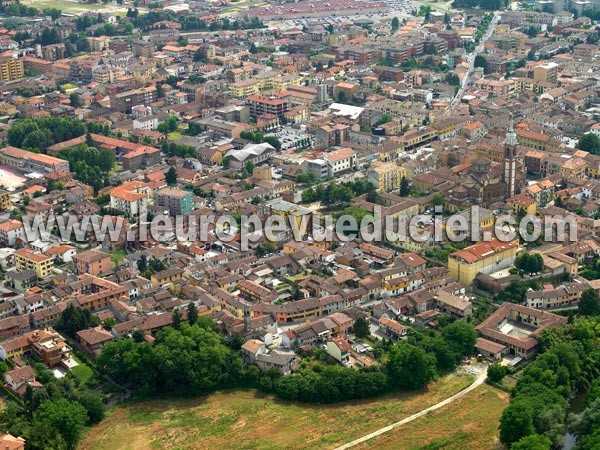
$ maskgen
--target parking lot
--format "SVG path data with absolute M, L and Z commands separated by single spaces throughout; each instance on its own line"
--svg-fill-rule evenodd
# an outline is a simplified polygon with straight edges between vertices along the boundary
M 273 136 L 277 137 L 281 144 L 283 150 L 287 150 L 292 148 L 301 146 L 303 141 L 308 140 L 312 142 L 313 138 L 312 136 L 305 132 L 291 127 L 285 127 L 273 133 L 269 133 L 268 136 Z
M 390 20 L 394 17 L 401 19 L 408 17 L 413 13 L 419 10 L 419 5 L 411 0 L 389 0 L 385 2 L 391 7 L 389 13 L 377 14 L 366 14 L 347 16 L 328 17 L 320 18 L 294 19 L 273 21 L 273 25 L 279 28 L 300 28 L 306 26 L 318 24 L 326 25 L 331 24 L 335 26 L 340 25 L 345 22 L 351 22 L 357 20 L 369 19 L 375 21 Z

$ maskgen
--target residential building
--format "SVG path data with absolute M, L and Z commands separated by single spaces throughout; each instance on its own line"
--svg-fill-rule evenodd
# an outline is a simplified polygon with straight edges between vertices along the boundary
M 351 347 L 347 340 L 341 337 L 334 337 L 327 341 L 326 348 L 326 352 L 336 360 L 344 365 L 349 364 L 349 360 Z
M 96 276 L 112 271 L 112 263 L 110 255 L 109 255 L 101 251 L 91 249 L 77 254 L 72 257 L 73 265 L 73 270 L 75 274 L 88 274 Z
M 77 342 L 90 358 L 96 359 L 100 355 L 102 346 L 106 343 L 113 341 L 116 338 L 108 331 L 101 326 L 83 330 L 77 332 Z
M 480 324 L 476 328 L 483 340 L 502 345 L 504 349 L 497 348 L 495 353 L 501 353 L 508 356 L 519 357 L 525 359 L 530 359 L 537 353 L 538 345 L 537 339 L 544 330 L 566 324 L 569 319 L 548 312 L 512 303 L 504 303 L 496 311 Z
M 39 252 L 35 252 L 28 248 L 24 248 L 16 251 L 15 256 L 16 269 L 20 271 L 27 270 L 34 270 L 38 277 L 41 279 L 45 278 L 51 275 L 54 264 L 53 263 L 53 259 L 49 256 Z
M 10 194 L 8 191 L 0 189 L 0 211 L 7 211 L 11 209 L 12 207 L 12 203 L 10 198 Z
M 471 285 L 473 281 L 478 273 L 484 273 L 489 274 L 509 267 L 513 264 L 517 254 L 520 250 L 518 241 L 508 242 L 504 242 L 497 240 L 493 240 L 488 242 L 480 242 L 462 250 L 459 250 L 449 255 L 448 262 L 448 266 L 451 276 L 458 280 L 462 285 Z
M 10 434 L 0 435 L 0 448 L 7 450 L 25 450 L 25 444 L 26 442 L 24 438 L 20 437 L 15 437 Z
M 9 247 L 13 247 L 16 245 L 18 240 L 22 240 L 24 238 L 23 227 L 22 221 L 11 219 L 10 220 L 0 223 L 0 243 L 4 245 Z
M 155 206 L 159 207 L 163 207 L 168 211 L 171 216 L 179 216 L 188 215 L 194 209 L 193 194 L 189 191 L 169 187 L 165 187 L 156 192 L 154 199 Z
M 0 61 L 0 81 L 6 82 L 19 79 L 24 78 L 25 74 L 24 69 L 24 64 L 22 59 L 10 58 L 2 58 Z
M 62 363 L 64 358 L 69 358 L 72 350 L 68 345 L 62 336 L 52 329 L 46 329 L 44 330 L 35 330 L 0 343 L 0 359 L 5 360 L 30 352 L 34 356 L 38 358 L 49 367 L 52 368 Z
M 403 167 L 393 162 L 378 162 L 371 163 L 371 166 L 367 173 L 367 181 L 372 183 L 375 188 L 386 191 L 394 190 L 399 188 L 402 180 L 402 178 L 408 177 L 408 171 Z
M 149 201 L 151 197 L 152 191 L 146 183 L 135 181 L 130 181 L 114 188 L 109 191 L 110 197 L 110 207 L 116 210 L 121 211 L 128 217 L 138 217 L 146 215 Z
M 357 168 L 357 159 L 355 151 L 350 148 L 344 148 L 323 154 L 323 159 L 328 163 L 328 177 L 334 177 L 341 173 L 353 170 Z

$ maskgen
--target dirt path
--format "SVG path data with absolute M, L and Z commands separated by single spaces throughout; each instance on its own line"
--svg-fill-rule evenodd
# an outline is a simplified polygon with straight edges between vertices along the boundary
M 365 442 L 373 438 L 383 434 L 417 419 L 433 411 L 443 407 L 449 404 L 467 394 L 485 382 L 487 375 L 487 368 L 481 372 L 476 380 L 469 386 L 463 390 L 444 400 L 415 414 L 385 427 L 379 429 L 362 437 L 336 448 L 335 450 L 345 450 Z

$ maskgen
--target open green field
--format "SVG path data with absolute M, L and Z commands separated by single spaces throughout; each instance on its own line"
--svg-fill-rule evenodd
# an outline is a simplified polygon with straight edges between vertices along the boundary
M 503 448 L 498 441 L 498 430 L 499 420 L 503 409 L 508 406 L 509 394 L 488 385 L 484 384 L 478 388 L 445 407 L 435 411 L 423 417 L 356 447 L 358 449 L 375 449 L 382 450 L 386 449 L 425 450 L 473 450 Z
M 73 357 L 79 364 L 79 365 L 71 369 L 72 373 L 80 380 L 83 385 L 90 380 L 89 379 L 94 375 L 93 371 L 90 367 L 80 360 L 73 356 Z
M 117 15 L 125 16 L 127 9 L 117 5 L 113 4 L 106 5 L 101 3 L 96 4 L 80 3 L 75 0 L 23 0 L 22 3 L 28 6 L 40 9 L 49 8 L 56 8 L 61 10 L 67 14 L 76 14 L 88 11 L 102 11 L 111 12 Z
M 89 432 L 79 449 L 115 450 L 176 449 L 280 449 L 333 448 L 433 405 L 470 385 L 473 380 L 472 376 L 450 375 L 430 385 L 428 389 L 412 393 L 397 393 L 384 396 L 377 399 L 349 402 L 333 405 L 311 405 L 281 401 L 252 390 L 240 390 L 216 393 L 207 397 L 193 399 L 159 400 L 127 403 L 113 410 L 105 420 Z

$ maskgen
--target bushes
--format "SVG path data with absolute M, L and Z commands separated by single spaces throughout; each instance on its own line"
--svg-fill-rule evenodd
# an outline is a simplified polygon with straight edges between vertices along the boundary
M 158 333 L 154 344 L 138 343 L 131 339 L 122 339 L 106 344 L 97 362 L 97 366 L 101 371 L 125 386 L 149 392 L 170 392 L 180 394 L 199 394 L 208 392 L 220 387 L 237 386 L 242 380 L 242 365 L 240 357 L 223 343 L 222 338 L 211 329 L 210 325 L 203 321 L 193 325 L 182 324 L 179 329 L 166 328 Z
M 282 399 L 318 403 L 330 403 L 353 399 L 371 397 L 383 393 L 388 389 L 387 376 L 380 368 L 367 368 L 358 370 L 337 366 L 324 366 L 320 373 L 309 370 L 277 379 L 273 385 L 275 394 Z
M 507 368 L 506 367 L 499 364 L 494 364 L 489 367 L 488 372 L 488 380 L 493 383 L 498 383 L 503 379 L 507 372 Z
M 434 336 L 421 336 L 412 343 L 402 341 L 384 348 L 382 365 L 357 370 L 337 365 L 328 365 L 317 361 L 313 364 L 303 363 L 299 372 L 283 377 L 275 370 L 259 371 L 257 367 L 251 366 L 244 371 L 237 348 L 225 344 L 221 337 L 212 330 L 212 323 L 200 320 L 196 325 L 181 324 L 179 328 L 166 328 L 159 332 L 154 343 L 138 342 L 134 339 L 122 339 L 106 344 L 97 361 L 98 369 L 121 384 L 142 393 L 161 392 L 181 394 L 203 394 L 219 388 L 246 386 L 273 393 L 282 399 L 307 402 L 327 403 L 372 397 L 396 388 L 407 389 L 421 389 L 437 376 L 436 367 L 439 363 L 436 354 L 430 350 L 437 345 L 447 348 L 450 356 L 444 365 L 451 367 L 466 353 L 472 352 L 474 331 L 472 326 L 464 321 L 447 325 L 442 332 L 432 332 Z M 320 352 L 315 349 L 315 359 Z
M 428 353 L 423 349 L 405 342 L 400 342 L 391 348 L 386 366 L 391 385 L 407 389 L 420 389 L 427 385 L 436 375 L 436 357 L 432 354 Z

